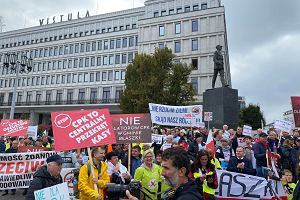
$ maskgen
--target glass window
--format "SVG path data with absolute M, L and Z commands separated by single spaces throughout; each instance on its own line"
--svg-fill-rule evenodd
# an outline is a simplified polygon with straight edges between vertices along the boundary
M 121 46 L 121 39 L 117 39 L 116 42 L 116 48 L 120 48 Z
M 192 66 L 193 70 L 198 70 L 198 59 L 196 58 L 192 58 Z
M 63 60 L 63 69 L 66 69 L 67 67 L 67 60 Z
M 198 30 L 198 20 L 192 20 L 192 32 L 197 32 Z
M 67 74 L 67 83 L 71 83 L 71 74 Z
M 181 32 L 181 24 L 180 23 L 176 23 L 175 26 L 175 34 L 180 34 Z
M 207 3 L 202 3 L 201 6 L 202 11 L 203 10 L 207 9 Z
M 106 39 L 104 42 L 104 50 L 107 50 L 108 48 L 108 41 Z
M 68 68 L 72 68 L 72 60 L 70 60 L 72 59 L 68 60 Z
M 92 42 L 92 51 L 96 51 L 96 42 Z
M 60 84 L 60 75 L 57 75 L 56 78 L 56 84 Z
M 129 47 L 133 47 L 134 45 L 134 37 L 132 36 L 133 37 L 129 37 Z
M 116 54 L 115 59 L 115 64 L 120 64 L 120 54 Z
M 89 73 L 84 73 L 84 82 L 88 82 L 89 80 Z
M 89 67 L 89 62 L 90 62 L 89 58 L 85 58 L 85 67 Z
M 107 72 L 103 71 L 102 74 L 102 81 L 106 81 L 107 79 Z
M 84 74 L 80 73 L 78 75 L 78 83 L 82 83 L 83 81 L 83 75 Z
M 133 61 L 133 53 L 131 52 L 129 53 L 128 54 L 128 63 L 132 63 Z
M 76 58 L 74 59 L 74 63 L 73 67 L 76 68 L 78 67 L 78 59 Z
M 99 57 L 101 56 L 97 57 L 97 66 L 101 66 L 101 57 Z
M 62 101 L 62 93 L 63 95 L 62 90 L 57 90 L 56 99 L 56 103 L 61 103 Z
M 125 77 L 126 71 L 121 71 L 121 80 L 125 80 Z
M 95 57 L 91 57 L 91 65 L 92 67 L 95 66 Z
M 110 49 L 114 49 L 115 40 L 110 40 Z
M 123 48 L 127 47 L 127 38 L 123 38 L 122 45 Z
M 170 9 L 169 11 L 169 15 L 173 15 L 174 13 L 174 9 Z
M 159 36 L 164 36 L 165 34 L 165 27 L 162 25 L 160 25 L 159 28 Z
M 160 49 L 164 48 L 164 43 L 159 43 L 158 46 Z
M 104 87 L 103 90 L 103 102 L 108 102 L 110 98 L 110 87 Z
M 193 88 L 195 92 L 195 94 L 198 94 L 198 78 L 191 78 L 191 83 Z
M 198 39 L 192 39 L 192 51 L 197 51 L 198 49 Z
M 96 103 L 97 97 L 97 88 L 91 88 L 90 97 L 90 99 L 91 103 Z
M 176 41 L 175 44 L 175 53 L 179 53 L 181 50 L 181 46 L 180 41 Z
M 159 16 L 159 12 L 157 11 L 155 12 L 154 13 L 154 17 L 158 17 Z
M 81 53 L 84 52 L 85 48 L 85 44 L 83 43 L 81 43 L 80 46 L 80 51 Z
M 113 71 L 108 71 L 108 81 L 112 81 L 113 79 Z
M 193 5 L 193 11 L 195 11 L 199 10 L 199 5 L 197 4 L 195 5 Z
M 86 43 L 86 52 L 90 52 L 91 44 L 90 43 Z
M 167 12 L 166 10 L 162 10 L 161 12 L 161 16 L 166 16 Z
M 103 56 L 103 65 L 107 65 L 108 63 L 108 57 L 107 56 Z
M 91 74 L 90 72 L 90 82 L 94 82 L 94 75 L 95 75 L 93 71 Z
M 182 8 L 180 7 L 181 8 L 177 8 L 177 13 L 182 13 Z
M 41 100 L 41 97 L 42 93 L 41 92 L 37 92 L 36 95 L 36 103 L 39 104 L 40 104 Z
M 190 12 L 190 6 L 186 6 L 185 8 L 185 12 Z
M 83 58 L 80 58 L 79 61 L 79 66 L 80 68 L 83 67 Z
M 126 64 L 127 59 L 127 55 L 126 54 L 122 54 L 122 64 Z
M 72 103 L 74 94 L 74 90 L 72 89 L 68 89 L 67 92 L 67 103 L 70 103 L 68 104 Z
M 115 71 L 115 80 L 120 80 L 120 71 Z
M 71 44 L 69 46 L 69 54 L 73 54 L 73 51 L 74 47 L 73 46 L 75 45 Z
M 75 45 L 75 53 L 78 53 L 79 51 L 79 44 L 77 42 Z
M 96 72 L 96 81 L 99 82 L 100 81 L 100 77 L 101 73 L 100 72 Z
M 102 50 L 102 40 L 101 40 L 97 42 L 97 46 L 98 50 Z
M 48 50 L 49 52 L 48 48 L 45 48 L 44 51 L 44 57 L 48 57 Z
M 109 55 L 109 65 L 113 65 L 113 61 L 114 57 L 113 55 Z
M 77 74 L 73 74 L 72 77 L 72 82 L 75 83 L 77 82 Z
M 64 55 L 68 54 L 69 53 L 68 50 L 69 50 L 69 46 L 67 45 L 65 45 L 64 50 Z
M 63 46 L 59 46 L 59 55 L 63 55 Z
M 65 84 L 65 83 L 66 79 L 65 81 L 66 77 L 67 76 L 63 75 L 61 77 L 61 83 L 64 84 Z
M 85 89 L 83 88 L 84 89 L 79 89 L 78 98 L 78 103 L 84 103 L 85 97 Z

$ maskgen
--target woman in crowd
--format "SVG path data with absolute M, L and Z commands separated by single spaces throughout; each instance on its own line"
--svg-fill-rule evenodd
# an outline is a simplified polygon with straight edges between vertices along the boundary
M 203 192 L 203 199 L 206 200 L 210 200 L 215 199 L 214 194 L 215 194 L 215 190 L 218 186 L 218 181 L 216 172 L 215 167 L 211 162 L 210 163 L 211 159 L 209 152 L 205 150 L 201 150 L 198 154 L 195 161 L 192 166 L 192 172 L 196 182 L 198 184 L 203 187 L 203 191 L 200 191 L 201 193 Z
M 223 137 L 223 131 L 221 130 L 216 130 L 213 135 L 215 144 L 215 149 L 217 149 L 220 145 L 221 147 L 221 141 L 220 141 Z
M 279 139 L 277 139 L 277 135 L 275 131 L 270 131 L 268 138 L 268 145 L 271 152 L 276 153 L 277 153 L 277 150 L 279 146 Z
M 294 142 L 292 139 L 288 138 L 286 138 L 284 142 L 283 141 L 283 145 L 280 147 L 281 153 L 281 166 L 282 170 L 287 169 L 291 171 L 292 171 L 291 166 L 292 166 L 291 157 L 291 152 Z
M 204 149 L 205 145 L 205 143 L 203 141 L 203 135 L 201 133 L 197 133 L 195 134 L 195 138 L 194 140 L 189 146 L 188 152 L 191 157 L 192 157 L 194 161 L 195 159 L 197 154 L 200 150 Z
M 223 138 L 219 141 L 221 141 L 221 146 L 218 147 L 216 151 L 216 156 L 219 160 L 223 169 L 226 169 L 228 165 L 230 158 L 235 155 L 232 148 L 231 147 L 229 143 L 229 139 L 225 138 Z
M 150 200 L 148 199 L 156 200 L 157 198 L 157 194 L 160 192 L 161 188 L 159 188 L 159 184 L 160 186 L 162 181 L 161 176 L 161 168 L 153 162 L 155 157 L 153 152 L 150 148 L 148 150 L 144 152 L 142 159 L 143 163 L 140 167 L 136 169 L 134 176 L 134 179 L 141 182 L 143 189 L 143 190 L 147 195 L 145 196 L 145 200 Z

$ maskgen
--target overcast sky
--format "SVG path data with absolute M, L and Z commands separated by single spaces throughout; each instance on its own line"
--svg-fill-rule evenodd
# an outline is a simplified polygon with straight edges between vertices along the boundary
M 300 31 L 300 0 L 221 0 L 225 7 L 228 36 L 231 71 L 233 87 L 239 90 L 239 95 L 246 97 L 247 104 L 252 103 L 260 105 L 268 123 L 276 119 L 281 119 L 283 112 L 291 109 L 290 100 L 290 96 L 300 96 Z M 39 24 L 39 19 L 56 16 L 58 18 L 60 14 L 75 13 L 79 10 L 83 15 L 88 9 L 92 15 L 143 6 L 145 0 L 104 0 L 62 0 L 1 0 L 0 13 L 6 26 L 2 27 L 4 31 L 40 25 Z

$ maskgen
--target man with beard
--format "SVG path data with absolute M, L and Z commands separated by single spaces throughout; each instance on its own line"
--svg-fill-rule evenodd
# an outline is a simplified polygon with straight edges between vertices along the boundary
M 203 190 L 200 188 L 191 180 L 189 180 L 188 175 L 190 171 L 190 165 L 188 156 L 187 152 L 180 148 L 169 148 L 164 151 L 162 157 L 162 176 L 164 177 L 165 181 L 171 188 L 164 193 L 162 199 L 167 200 L 201 200 L 203 199 L 200 193 Z M 129 200 L 138 200 L 137 198 L 132 196 L 129 191 L 125 191 Z

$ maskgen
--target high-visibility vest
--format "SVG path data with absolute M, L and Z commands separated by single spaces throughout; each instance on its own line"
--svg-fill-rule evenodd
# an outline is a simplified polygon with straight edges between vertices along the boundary
M 10 148 L 10 144 L 8 143 L 6 143 L 6 147 L 5 151 Z
M 217 158 L 213 158 L 212 160 L 211 158 L 211 163 L 216 166 L 214 167 L 217 169 L 222 169 L 221 165 L 218 159 Z
M 215 189 L 211 188 L 207 185 L 207 181 L 205 179 L 203 182 L 202 189 L 203 187 L 203 192 L 209 194 L 214 195 L 215 193 Z M 196 172 L 192 175 L 194 175 L 194 178 L 196 178 L 200 177 L 200 173 L 198 172 Z M 208 175 L 212 175 L 213 173 L 214 172 L 209 172 Z

